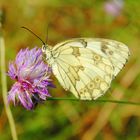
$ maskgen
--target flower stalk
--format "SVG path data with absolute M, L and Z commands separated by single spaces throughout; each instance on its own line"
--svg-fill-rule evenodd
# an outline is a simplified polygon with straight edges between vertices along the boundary
M 13 140 L 18 140 L 18 139 L 17 135 L 14 121 L 11 110 L 10 109 L 7 99 L 7 84 L 6 73 L 5 58 L 5 46 L 4 39 L 2 35 L 2 25 L 0 22 L 0 57 L 1 73 L 1 79 L 2 91 L 2 95 L 4 103 L 4 105 L 7 116 L 9 123 L 12 136 Z
M 108 102 L 113 103 L 125 104 L 136 105 L 140 105 L 140 102 L 136 102 L 121 100 L 115 100 L 103 99 L 99 99 L 92 101 L 94 102 L 89 102 L 89 100 L 80 100 L 76 98 L 60 98 L 56 97 L 58 98 L 50 97 L 46 99 L 48 100 L 47 101 L 57 100 L 61 100 L 74 101 L 88 102 L 91 103 L 104 103 Z

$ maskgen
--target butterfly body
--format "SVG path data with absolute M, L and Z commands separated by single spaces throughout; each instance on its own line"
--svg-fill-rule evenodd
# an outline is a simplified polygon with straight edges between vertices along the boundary
M 54 51 L 52 51 L 52 47 L 47 45 L 46 45 L 41 48 L 45 48 L 43 49 L 42 49 L 45 55 L 45 58 L 49 66 L 50 66 L 54 65 L 56 60 L 54 60 L 58 57 L 59 53 Z
M 46 55 L 46 60 L 48 64 L 52 67 L 52 70 L 54 74 L 58 80 L 65 90 L 68 90 L 72 92 L 77 98 L 85 100 L 90 100 L 98 98 L 106 92 L 110 86 L 112 80 L 118 73 L 122 68 L 126 62 L 127 58 L 128 60 L 129 52 L 128 47 L 122 43 L 112 40 L 96 38 L 77 38 L 69 40 L 57 44 L 53 47 L 45 46 L 42 47 L 43 51 Z

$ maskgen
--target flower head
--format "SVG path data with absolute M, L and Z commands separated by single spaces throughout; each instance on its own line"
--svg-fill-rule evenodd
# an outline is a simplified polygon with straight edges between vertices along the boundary
M 48 92 L 48 86 L 54 86 L 51 84 L 51 80 L 49 79 L 51 72 L 50 66 L 49 68 L 48 65 L 44 63 L 42 57 L 42 53 L 41 49 L 39 49 L 35 48 L 30 50 L 28 48 L 24 50 L 20 50 L 16 57 L 15 61 L 11 62 L 9 65 L 8 75 L 12 78 L 10 79 L 16 80 L 15 84 L 13 85 L 11 89 L 8 93 L 8 99 L 9 103 L 11 101 L 15 104 L 20 102 L 26 109 L 30 110 L 34 108 L 36 104 L 37 103 L 41 101 L 46 100 L 46 98 L 50 96 L 50 95 Z
M 104 8 L 106 12 L 107 13 L 112 16 L 118 16 L 120 14 L 124 4 L 124 1 L 122 0 L 109 0 L 105 3 Z

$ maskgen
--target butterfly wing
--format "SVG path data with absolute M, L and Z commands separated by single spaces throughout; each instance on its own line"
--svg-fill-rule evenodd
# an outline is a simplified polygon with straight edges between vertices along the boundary
M 110 40 L 102 39 L 101 39 L 79 38 L 78 39 L 74 39 L 63 42 L 56 45 L 52 50 L 52 51 L 55 55 L 55 53 L 60 54 L 55 58 L 55 62 L 52 65 L 52 69 L 54 74 L 63 87 L 63 88 L 72 92 L 76 97 L 80 99 L 84 99 L 88 100 L 95 99 L 104 94 L 110 86 L 110 84 L 114 76 L 118 73 L 125 63 L 127 58 L 128 58 L 129 51 L 127 47 L 119 42 Z
M 128 47 L 123 44 L 119 42 L 111 40 L 103 39 L 81 38 L 76 38 L 78 39 L 74 39 L 63 42 L 56 45 L 52 50 L 52 52 L 54 56 L 56 55 L 54 63 L 52 65 L 52 69 L 54 74 L 65 90 L 68 90 L 72 92 L 77 98 L 87 100 L 95 99 L 104 94 L 110 86 L 110 84 L 114 76 L 116 76 L 118 73 L 122 68 L 128 58 L 129 52 Z
M 113 40 L 97 38 L 76 38 L 74 39 L 65 41 L 58 44 L 53 48 L 56 49 L 63 49 L 63 47 L 69 46 L 82 47 L 87 48 L 94 51 L 95 52 L 99 55 L 104 56 L 102 57 L 107 57 L 111 62 L 114 68 L 114 71 L 113 76 L 116 76 L 120 71 L 123 67 L 128 59 L 128 57 L 130 54 L 128 47 L 124 44 L 120 42 Z

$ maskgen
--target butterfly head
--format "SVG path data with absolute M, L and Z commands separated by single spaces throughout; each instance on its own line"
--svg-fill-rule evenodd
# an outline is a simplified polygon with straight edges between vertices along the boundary
M 51 50 L 51 46 L 50 46 L 46 44 L 42 45 L 42 51 L 44 55 L 45 59 L 48 63 L 49 64 L 51 65 L 54 61 L 53 55 Z
M 50 57 L 51 56 L 50 49 L 48 48 L 50 48 L 47 44 L 43 44 L 42 47 L 42 51 L 46 58 L 46 59 Z
M 46 53 L 46 51 L 48 47 L 48 45 L 47 44 L 43 44 L 42 47 L 42 52 L 45 53 Z

